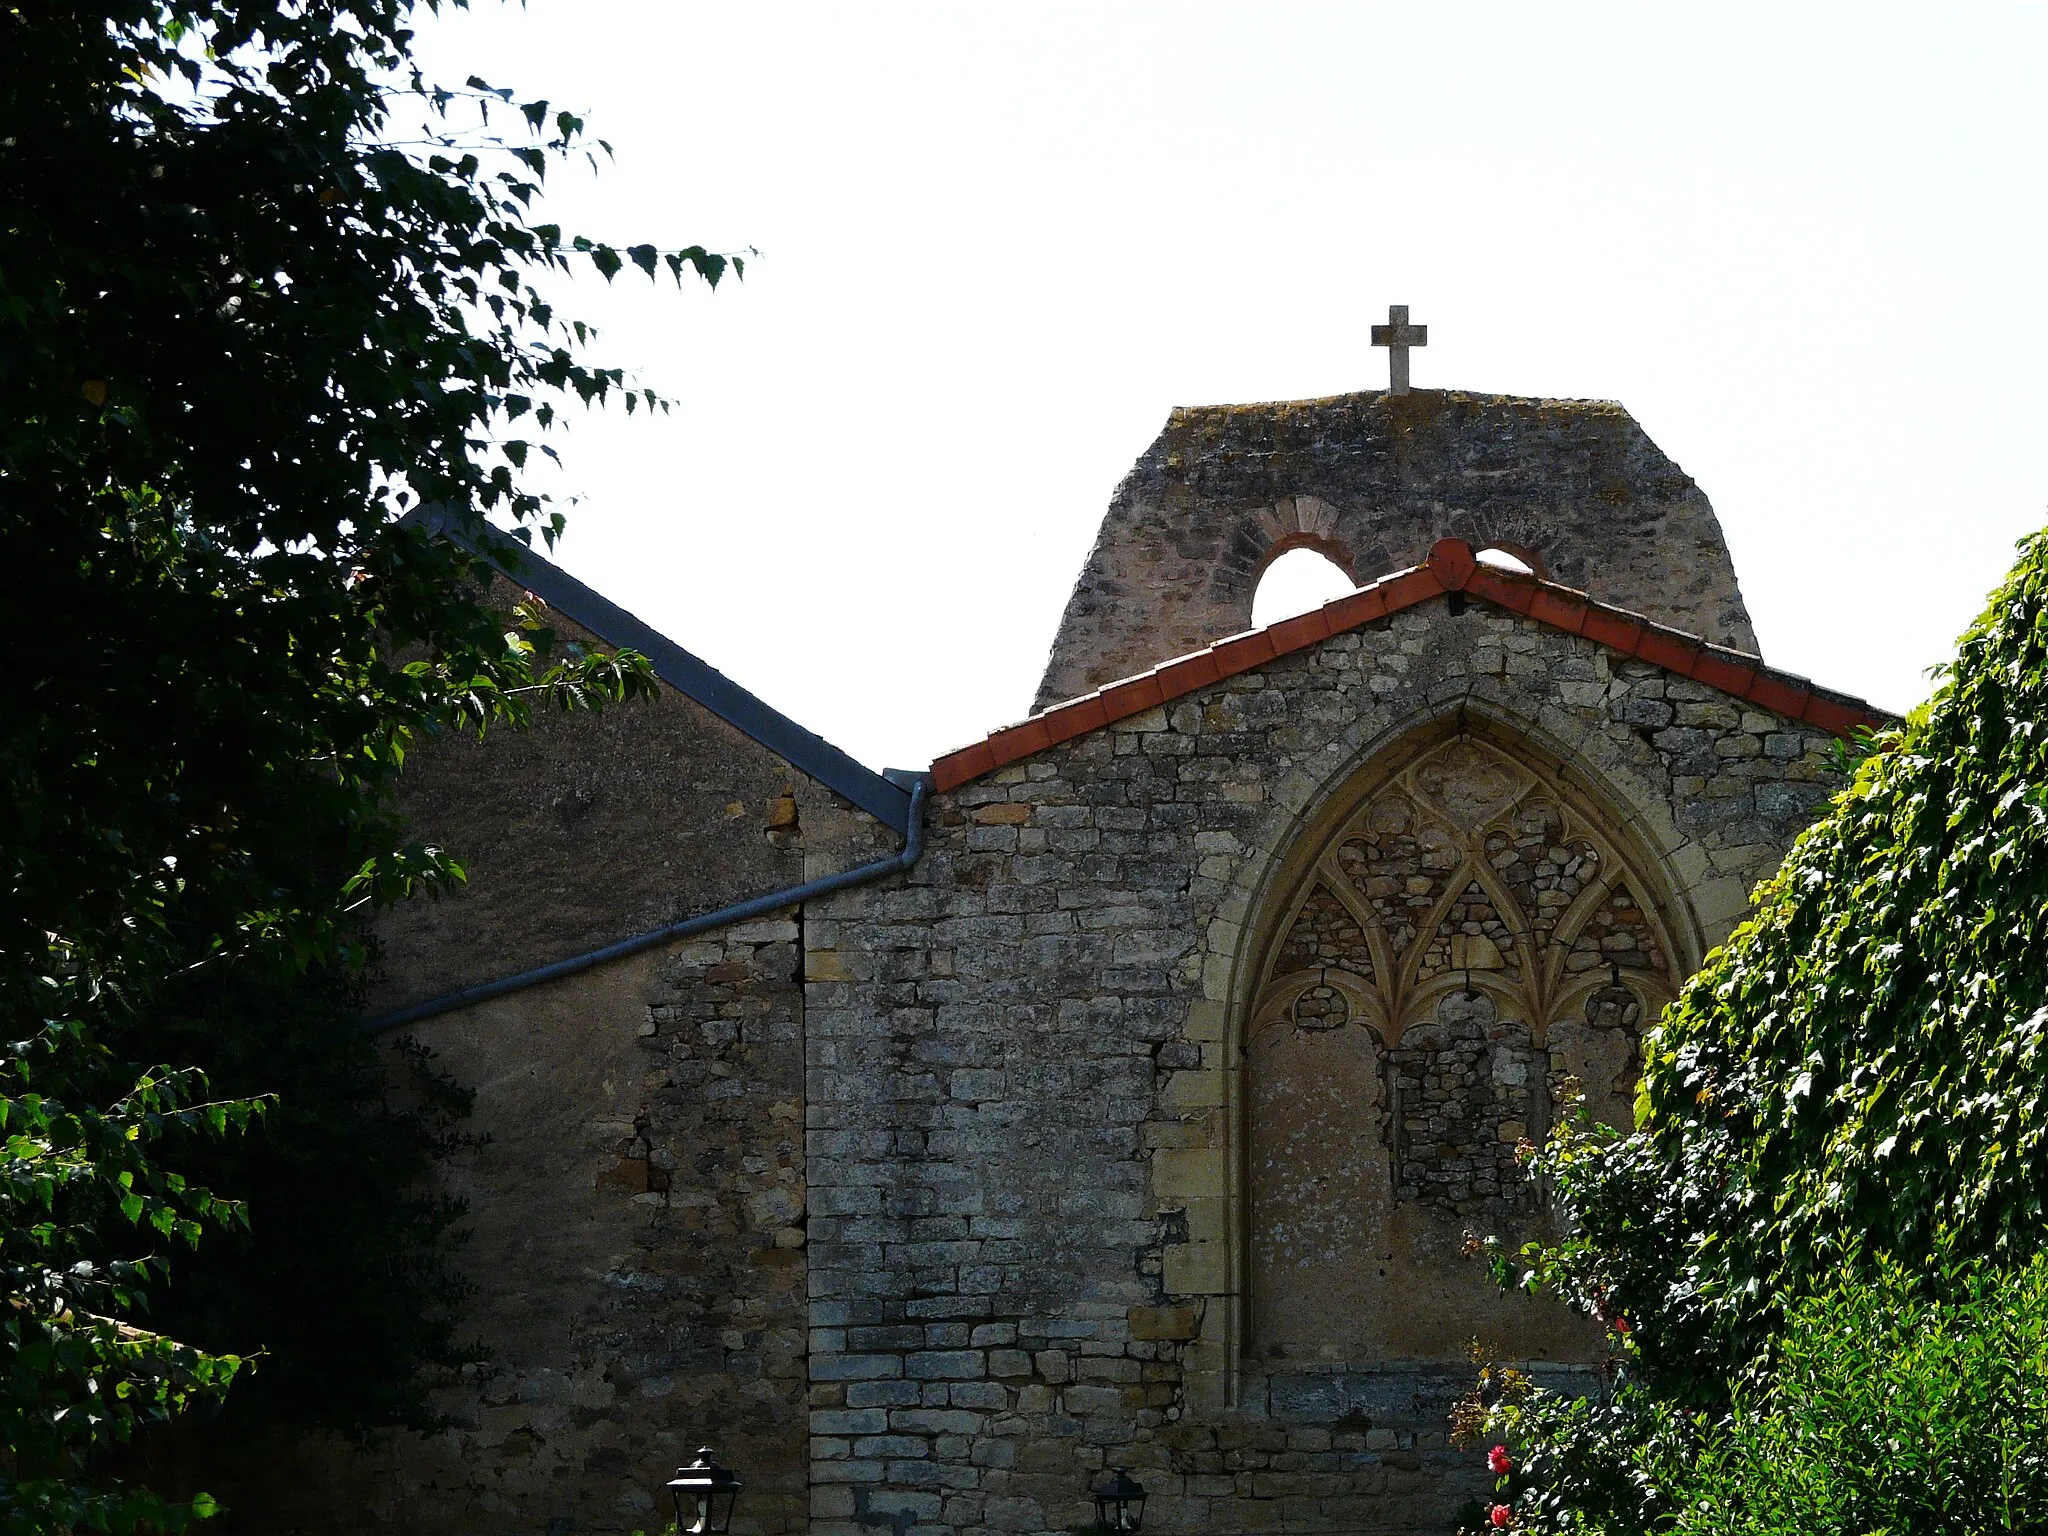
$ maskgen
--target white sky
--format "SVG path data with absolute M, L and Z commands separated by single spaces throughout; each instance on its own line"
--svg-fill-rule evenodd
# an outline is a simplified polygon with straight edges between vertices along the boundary
M 911 767 L 1026 711 L 1059 615 L 1111 492 L 1175 405 L 1307 397 L 1385 385 L 1367 327 L 1404 301 L 1432 339 L 1413 361 L 1416 386 L 1618 399 L 1703 487 L 1719 512 L 1767 659 L 1895 708 L 1911 703 L 2044 511 L 2048 240 L 2048 6 L 2002 5 L 1346 4 L 699 4 L 692 0 L 476 0 L 478 11 L 423 25 L 420 56 L 445 79 L 473 73 L 582 112 L 619 155 L 603 176 L 561 179 L 548 215 L 601 238 L 761 250 L 744 283 L 717 291 L 580 281 L 570 307 L 602 326 L 604 355 L 678 402 L 673 416 L 577 420 L 557 490 L 581 497 L 559 556 L 570 569 L 802 722 L 873 764 Z

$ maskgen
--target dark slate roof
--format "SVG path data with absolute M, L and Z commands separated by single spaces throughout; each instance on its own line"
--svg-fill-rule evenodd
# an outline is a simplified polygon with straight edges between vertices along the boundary
M 490 528 L 481 537 L 457 527 L 429 509 L 420 509 L 406 519 L 453 540 L 482 557 L 505 576 L 610 645 L 644 653 L 661 680 L 904 836 L 909 829 L 910 792 L 789 718 L 681 646 L 524 545 Z

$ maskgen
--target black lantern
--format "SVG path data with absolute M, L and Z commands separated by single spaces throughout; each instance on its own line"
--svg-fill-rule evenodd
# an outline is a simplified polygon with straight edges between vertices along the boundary
M 722 1536 L 729 1531 L 735 1503 L 743 1482 L 736 1473 L 716 1462 L 711 1447 L 701 1447 L 695 1463 L 681 1467 L 667 1485 L 674 1499 L 678 1529 L 687 1536 Z
M 1129 1476 L 1127 1469 L 1118 1466 L 1112 1474 L 1091 1491 L 1096 1507 L 1098 1528 L 1109 1533 L 1135 1533 L 1141 1530 L 1147 1493 L 1142 1485 Z

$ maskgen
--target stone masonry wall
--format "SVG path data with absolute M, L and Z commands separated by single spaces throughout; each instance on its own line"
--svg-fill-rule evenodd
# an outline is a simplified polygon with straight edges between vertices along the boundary
M 397 799 L 419 838 L 446 845 L 467 865 L 469 882 L 453 896 L 394 908 L 379 924 L 381 985 L 375 1007 L 397 1006 L 561 959 L 800 879 L 801 853 L 795 836 L 764 836 L 782 798 L 803 779 L 781 758 L 665 684 L 656 698 L 573 715 L 542 708 L 529 730 L 453 736 L 425 743 L 407 760 Z M 607 648 L 563 615 L 549 615 L 561 643 Z M 520 595 L 501 578 L 493 597 L 507 607 Z
M 1084 1489 L 1104 1465 L 1129 1465 L 1154 1494 L 1147 1525 L 1174 1532 L 1448 1530 L 1453 1506 L 1474 1488 L 1474 1458 L 1445 1448 L 1444 1412 L 1470 1379 L 1461 1351 L 1472 1334 L 1584 1341 L 1583 1326 L 1494 1293 L 1469 1262 L 1423 1258 L 1385 1283 L 1399 1306 L 1389 1347 L 1377 1358 L 1261 1359 L 1251 1353 L 1245 1322 L 1244 1097 L 1239 1034 L 1272 872 L 1337 789 L 1390 744 L 1466 724 L 1539 744 L 1611 805 L 1677 902 L 1666 918 L 1691 964 L 1727 931 L 1829 789 L 1826 739 L 1647 665 L 1479 604 L 1454 615 L 1441 600 L 1327 641 L 934 798 L 928 854 L 908 875 L 819 904 L 806 920 L 812 1494 L 815 1534 L 1071 1531 L 1088 1520 Z
M 469 1201 L 468 1240 L 455 1257 L 477 1286 L 461 1328 L 491 1355 L 435 1394 L 450 1427 L 441 1435 L 385 1434 L 364 1451 L 319 1441 L 224 1448 L 200 1480 L 231 1506 L 222 1534 L 394 1532 L 409 1536 L 566 1536 L 659 1529 L 665 1479 L 707 1441 L 748 1480 L 736 1530 L 754 1536 L 801 1532 L 808 1520 L 801 912 L 790 910 L 410 1026 L 450 1073 L 477 1093 L 470 1129 L 486 1139 L 447 1168 L 446 1190 Z M 484 874 L 452 914 L 408 907 L 387 925 L 411 999 L 442 988 L 431 958 L 464 934 L 493 935 L 482 975 L 499 974 L 722 902 L 779 888 L 894 848 L 896 836 L 679 696 L 658 705 L 542 722 L 530 737 L 504 733 L 419 760 L 427 810 L 461 814 L 422 822 Z M 519 846 L 565 782 L 581 785 L 587 812 L 562 839 Z M 576 897 L 558 930 L 550 924 L 562 888 Z M 435 918 L 432 933 L 408 935 L 406 922 Z M 535 936 L 524 953 L 505 934 Z
M 1625 409 L 1613 402 L 1531 399 L 1419 389 L 1406 397 L 1369 392 L 1310 401 L 1177 409 L 1116 491 L 1065 612 L 1034 707 L 1042 708 L 1249 628 L 1257 580 L 1272 558 L 1292 547 L 1316 548 L 1361 583 L 1421 561 L 1434 540 L 1448 535 L 1521 553 L 1547 575 L 1601 599 L 1744 651 L 1757 647 L 1717 519 L 1699 487 L 1651 441 Z

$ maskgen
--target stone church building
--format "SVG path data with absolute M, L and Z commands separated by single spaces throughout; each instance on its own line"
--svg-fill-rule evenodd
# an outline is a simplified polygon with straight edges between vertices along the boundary
M 510 583 L 548 601 L 567 637 L 645 650 L 663 677 L 662 699 L 420 753 L 403 794 L 418 827 L 470 863 L 467 894 L 391 915 L 380 1020 L 476 1089 L 481 1145 L 450 1171 L 470 1207 L 471 1332 L 493 1356 L 441 1395 L 454 1428 L 357 1452 L 303 1445 L 225 1492 L 243 1530 L 566 1535 L 658 1528 L 662 1482 L 704 1442 L 746 1479 L 735 1529 L 762 1536 L 1076 1532 L 1103 1468 L 1126 1465 L 1149 1491 L 1148 1532 L 1447 1533 L 1484 1480 L 1478 1456 L 1447 1445 L 1445 1418 L 1478 1337 L 1561 1384 L 1599 1391 L 1602 1336 L 1557 1306 L 1499 1293 L 1462 1249 L 1467 1233 L 1531 1234 L 1546 1217 L 1515 1165 L 1576 1078 L 1599 1119 L 1629 1124 L 1639 1031 L 1719 941 L 1831 791 L 1830 746 L 1879 712 L 1764 665 L 1709 501 L 1619 405 L 1418 391 L 1176 411 L 1115 494 L 1058 631 L 1034 714 L 913 773 L 874 774 L 541 559 L 506 560 Z M 1306 546 L 1340 565 L 1358 589 L 1298 618 L 1250 629 L 1253 588 L 1278 554 Z

